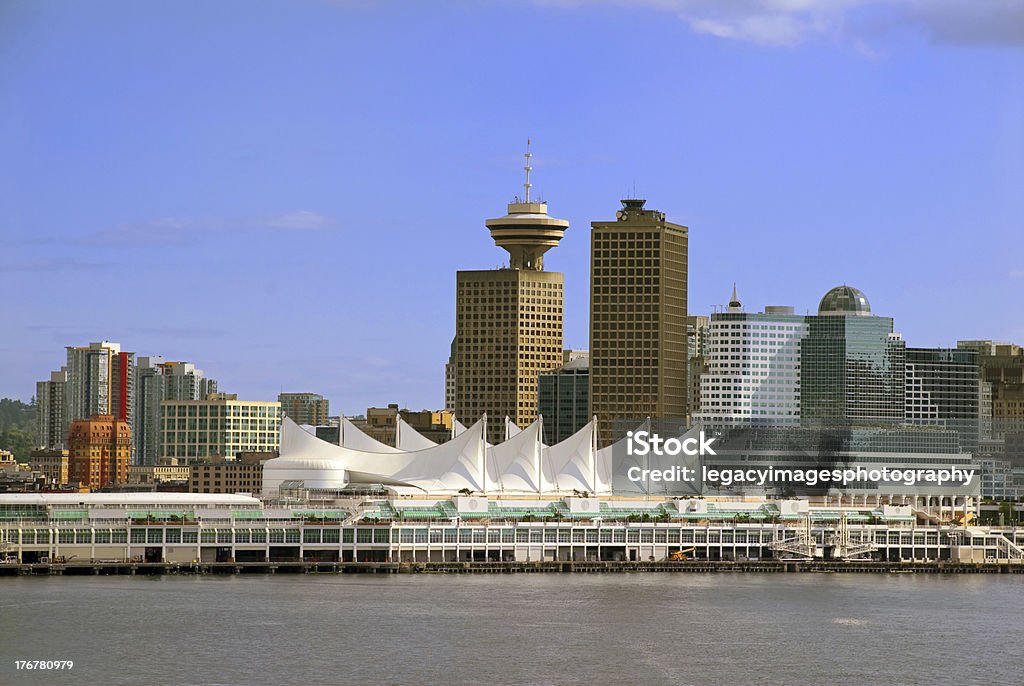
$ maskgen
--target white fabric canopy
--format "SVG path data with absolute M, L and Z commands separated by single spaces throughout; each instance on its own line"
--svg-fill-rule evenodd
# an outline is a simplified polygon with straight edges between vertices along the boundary
M 505 420 L 505 439 L 506 441 L 515 436 L 519 434 L 522 430 L 512 421 L 510 417 L 506 415 Z
M 430 492 L 453 493 L 465 488 L 475 491 L 484 491 L 484 449 L 482 420 L 452 441 L 421 451 L 405 452 L 394 449 L 390 452 L 371 452 L 325 442 L 304 431 L 286 416 L 282 421 L 280 457 L 267 461 L 264 466 L 264 494 L 274 496 L 282 482 L 288 480 L 304 480 L 307 488 L 343 488 L 348 482 L 344 471 L 349 470 L 404 482 Z
M 595 494 L 599 492 L 595 470 L 595 458 L 594 445 L 596 424 L 592 421 L 564 441 L 544 449 L 542 461 L 543 469 L 543 488 L 544 492 L 571 494 L 574 490 L 583 491 Z
M 467 431 L 467 427 L 461 423 L 458 419 L 453 419 L 453 437 L 461 434 L 466 431 Z M 490 442 L 486 446 L 491 447 Z
M 375 439 L 364 432 L 347 418 L 342 418 L 343 425 L 342 430 L 342 438 L 341 442 L 343 446 L 361 451 L 376 453 L 401 453 L 403 451 Z
M 597 481 L 598 494 L 611 493 L 614 485 L 619 490 L 631 491 L 636 486 L 623 477 L 618 484 L 613 484 L 613 475 L 612 460 L 613 454 L 623 456 L 627 455 L 626 443 L 628 439 L 625 436 L 617 442 L 597 451 L 595 455 L 595 470 Z M 651 427 L 651 421 L 649 417 L 635 430 L 639 431 L 644 430 L 649 431 Z
M 397 448 L 403 451 L 415 451 L 424 450 L 439 445 L 424 436 L 402 419 L 401 415 L 398 415 L 396 433 L 397 431 L 396 444 Z
M 466 431 L 467 427 L 463 424 L 462 424 L 457 418 L 453 420 L 453 436 L 457 436 Z
M 485 417 L 448 442 L 437 445 L 400 423 L 398 436 L 412 437 L 402 445 L 417 444 L 426 446 L 418 450 L 392 448 L 370 438 L 354 427 L 346 427 L 346 445 L 340 446 L 315 438 L 286 417 L 282 420 L 280 457 L 267 461 L 264 467 L 264 493 L 270 496 L 276 495 L 283 480 L 302 480 L 307 488 L 342 488 L 350 482 L 389 484 L 399 489 L 412 488 L 440 495 L 453 495 L 464 489 L 486 494 L 570 495 L 575 491 L 585 491 L 595 495 L 607 495 L 612 491 L 612 456 L 615 445 L 595 451 L 596 420 L 591 422 L 564 441 L 548 448 L 542 443 L 543 425 L 541 418 L 498 446 L 490 446 L 484 441 Z M 366 449 L 354 448 L 347 439 L 352 436 Z
M 541 492 L 541 481 L 540 477 L 542 422 L 539 418 L 526 429 L 518 432 L 506 441 L 487 449 L 487 492 L 498 491 L 537 494 Z

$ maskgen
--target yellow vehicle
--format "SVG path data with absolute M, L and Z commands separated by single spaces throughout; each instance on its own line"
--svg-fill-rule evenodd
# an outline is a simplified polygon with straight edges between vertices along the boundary
M 671 552 L 669 556 L 669 561 L 684 561 L 688 559 L 687 555 L 695 552 L 695 546 L 687 549 L 681 549 Z

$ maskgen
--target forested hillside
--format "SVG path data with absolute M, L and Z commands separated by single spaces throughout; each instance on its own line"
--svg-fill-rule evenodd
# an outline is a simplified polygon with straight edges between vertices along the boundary
M 27 461 L 29 452 L 34 447 L 35 439 L 35 428 L 36 406 L 12 399 L 5 398 L 0 400 L 0 448 L 13 452 L 19 461 Z

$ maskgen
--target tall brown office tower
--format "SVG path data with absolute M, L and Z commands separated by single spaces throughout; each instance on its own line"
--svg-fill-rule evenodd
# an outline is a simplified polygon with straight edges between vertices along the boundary
M 547 215 L 547 204 L 530 199 L 530 153 L 526 152 L 525 197 L 508 204 L 507 215 L 485 221 L 495 243 L 509 252 L 509 266 L 494 270 L 457 272 L 456 335 L 454 355 L 454 409 L 459 420 L 468 425 L 486 413 L 488 418 L 488 440 L 493 443 L 503 441 L 505 415 L 523 428 L 537 418 L 537 386 L 539 373 L 561 366 L 563 341 L 563 273 L 544 271 L 544 253 L 559 243 L 569 222 Z
M 614 424 L 617 420 L 652 418 L 684 419 L 686 415 L 688 227 L 666 222 L 664 213 L 644 208 L 645 200 L 623 199 L 616 221 L 592 223 L 591 259 L 590 356 L 590 392 L 591 412 L 598 417 L 600 446 L 611 443 Z

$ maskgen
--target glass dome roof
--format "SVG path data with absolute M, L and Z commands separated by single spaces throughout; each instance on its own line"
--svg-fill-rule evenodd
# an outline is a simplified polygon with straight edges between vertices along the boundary
M 818 315 L 846 315 L 867 316 L 871 315 L 870 305 L 865 295 L 859 290 L 844 284 L 828 291 L 820 301 Z

